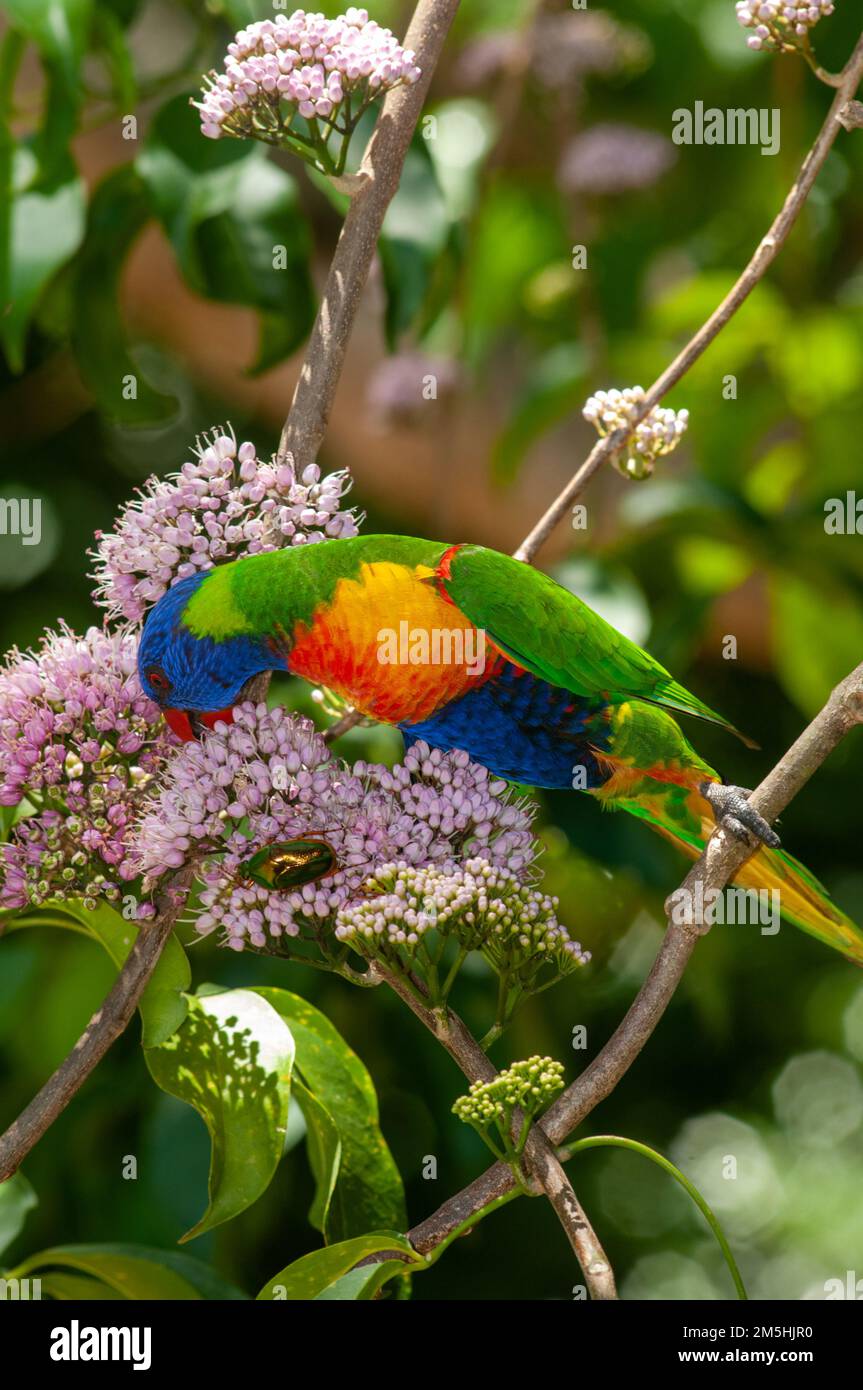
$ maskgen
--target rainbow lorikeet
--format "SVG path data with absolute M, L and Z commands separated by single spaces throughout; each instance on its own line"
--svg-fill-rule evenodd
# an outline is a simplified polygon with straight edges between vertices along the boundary
M 229 717 L 253 677 L 273 668 L 293 673 L 337 692 L 364 714 L 399 727 L 407 744 L 419 739 L 443 750 L 460 749 L 502 778 L 541 787 L 584 789 L 608 809 L 623 809 L 647 822 L 695 858 L 719 819 L 739 833 L 744 826 L 762 842 L 735 880 L 744 888 L 779 889 L 782 913 L 800 927 L 863 964 L 863 933 L 836 908 L 814 876 L 782 850 L 773 829 L 748 805 L 746 791 L 726 785 L 686 740 L 675 715 L 688 715 L 738 731 L 680 684 L 654 659 L 544 573 L 491 549 L 397 536 L 373 535 L 326 541 L 248 557 L 181 580 L 161 598 L 148 615 L 139 650 L 140 681 L 178 733 L 193 738 L 196 725 Z

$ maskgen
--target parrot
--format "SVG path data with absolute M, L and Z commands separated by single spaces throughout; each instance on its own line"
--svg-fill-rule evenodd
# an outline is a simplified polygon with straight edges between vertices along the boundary
M 709 722 L 757 746 L 681 684 L 653 657 L 603 619 L 576 595 L 533 566 L 484 546 L 393 535 L 365 535 L 298 545 L 242 557 L 181 579 L 163 594 L 147 614 L 137 654 L 141 684 L 178 735 L 190 740 L 230 716 L 262 672 L 283 671 L 334 691 L 362 715 L 398 727 L 408 748 L 419 740 L 441 751 L 461 750 L 496 777 L 537 788 L 582 789 L 608 810 L 622 810 L 642 820 L 694 860 L 719 822 L 742 838 L 754 837 L 756 848 L 733 881 L 744 889 L 778 890 L 782 914 L 795 925 L 863 965 L 863 933 L 832 901 L 814 875 L 782 849 L 776 831 L 749 805 L 747 790 L 727 783 L 692 747 L 678 721 L 681 716 Z

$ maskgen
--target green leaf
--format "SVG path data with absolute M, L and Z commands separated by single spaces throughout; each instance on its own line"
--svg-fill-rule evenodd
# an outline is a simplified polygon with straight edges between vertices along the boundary
M 333 1283 L 316 1296 L 316 1301 L 370 1301 L 388 1280 L 399 1275 L 405 1276 L 406 1266 L 402 1260 L 386 1260 L 371 1265 L 352 1270 Z
M 124 1296 L 101 1281 L 82 1275 L 70 1274 L 57 1270 L 45 1275 L 40 1276 L 42 1295 L 58 1301 L 123 1301 Z
M 86 195 L 83 181 L 74 170 L 68 181 L 43 190 L 37 187 L 13 198 L 10 207 L 8 281 L 6 296 L 10 307 L 0 320 L 0 334 L 11 372 L 20 373 L 23 367 L 26 332 L 33 312 L 45 287 L 60 268 L 79 248 L 84 234 Z
M 212 1299 L 243 1299 L 246 1295 L 215 1274 L 209 1267 L 184 1254 L 128 1244 L 88 1244 L 54 1247 L 31 1256 L 10 1273 L 19 1278 L 41 1269 L 70 1269 L 86 1274 L 127 1299 L 189 1300 Z
M 435 264 L 447 243 L 450 227 L 444 200 L 425 141 L 416 135 L 407 155 L 399 187 L 387 211 L 379 243 L 379 249 L 387 298 L 385 322 L 388 345 L 394 348 L 400 335 L 410 327 L 421 310 L 430 286 Z
M 182 1239 L 186 1241 L 229 1220 L 248 1208 L 267 1189 L 283 1154 L 295 1044 L 288 1026 L 273 1008 L 255 992 L 239 989 L 189 998 L 189 1013 L 181 1028 L 165 1043 L 144 1053 L 152 1075 L 161 1089 L 193 1106 L 205 1121 L 212 1143 L 209 1183 L 209 1204 L 203 1216 Z
M 28 1212 L 38 1205 L 38 1198 L 31 1185 L 22 1173 L 18 1172 L 0 1185 L 0 1255 L 15 1240 L 23 1227 Z
M 310 235 L 299 203 L 295 179 L 267 159 L 266 153 L 252 142 L 211 141 L 201 138 L 197 116 L 184 98 L 176 98 L 159 111 L 137 165 L 175 251 L 183 276 L 194 291 L 209 299 L 252 307 L 262 314 L 259 349 L 252 371 L 262 372 L 292 353 L 304 341 L 315 316 L 315 299 L 310 270 Z
M 504 430 L 496 442 L 492 457 L 492 473 L 495 481 L 506 484 L 514 480 L 528 450 L 537 439 L 580 405 L 584 394 L 583 386 L 587 360 L 585 350 L 579 344 L 560 344 L 546 353 L 532 368 L 520 397 Z
M 50 180 L 68 161 L 68 144 L 74 131 L 82 97 L 80 74 L 93 9 L 92 0 L 0 0 L 0 7 L 6 12 L 13 28 L 37 45 L 46 71 L 45 106 L 41 130 L 33 146 L 38 152 L 43 179 Z
M 73 293 L 74 306 L 72 342 L 81 372 L 103 411 L 123 426 L 143 426 L 163 422 L 177 412 L 177 401 L 152 388 L 130 356 L 120 311 L 121 277 L 126 256 L 151 215 L 147 192 L 131 166 L 122 166 L 107 177 L 97 189 L 91 203 L 86 238 L 78 264 Z
M 413 1248 L 404 1236 L 393 1232 L 380 1231 L 332 1245 L 302 1257 L 278 1273 L 264 1287 L 258 1295 L 258 1300 L 307 1300 L 316 1298 L 366 1257 L 384 1251 L 395 1250 L 404 1252 L 412 1257 L 411 1263 L 423 1265 L 425 1261 Z M 400 1260 L 386 1263 L 400 1266 L 403 1273 L 406 1267 Z
M 341 1162 L 325 1225 L 325 1237 L 332 1241 L 368 1231 L 370 1227 L 398 1227 L 407 1224 L 403 1188 L 399 1173 L 380 1128 L 376 1093 L 367 1069 L 327 1018 L 304 999 L 283 989 L 262 987 L 255 991 L 283 1017 L 294 1036 L 297 1052 L 297 1067 L 306 1086 L 327 1110 L 337 1128 L 341 1144 Z
M 778 676 L 786 692 L 806 716 L 811 718 L 820 710 L 834 687 L 860 663 L 863 650 L 863 618 L 857 596 L 836 581 L 776 573 L 770 583 L 774 657 Z
M 108 6 L 100 5 L 96 12 L 95 37 L 98 48 L 103 53 L 113 86 L 114 94 L 126 113 L 132 113 L 137 97 L 137 84 L 133 59 L 125 36 L 123 20 Z
M 191 971 L 187 957 L 177 936 L 172 934 L 164 947 L 158 964 L 142 996 L 139 1006 L 142 1022 L 142 1045 L 146 1048 L 156 1047 L 167 1040 L 182 1023 L 188 1010 L 185 992 L 191 981 Z M 101 944 L 119 969 L 126 960 L 137 934 L 136 926 L 107 904 L 101 903 L 91 910 L 69 900 L 46 903 L 39 911 L 19 913 L 9 920 L 7 930 L 44 925 L 78 931 Z
M 43 57 L 56 66 L 62 72 L 70 89 L 77 83 L 80 64 L 84 53 L 92 9 L 92 0 L 0 0 L 0 8 L 6 12 L 12 26 L 35 43 Z
M 299 1105 L 306 1123 L 306 1138 L 309 1161 L 316 1184 L 315 1197 L 309 1212 L 309 1221 L 319 1232 L 324 1233 L 341 1160 L 341 1143 L 337 1125 L 324 1105 L 295 1075 L 293 1080 L 294 1096 Z

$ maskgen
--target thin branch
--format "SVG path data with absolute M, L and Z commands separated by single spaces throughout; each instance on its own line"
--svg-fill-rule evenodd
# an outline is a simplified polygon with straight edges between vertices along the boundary
M 186 901 L 196 865 L 193 860 L 176 873 L 157 901 L 158 912 L 155 919 L 141 924 L 134 944 L 101 1008 L 93 1016 L 73 1049 L 27 1107 L 0 1138 L 0 1183 L 11 1177 L 24 1159 L 73 1098 L 112 1045 L 128 1026 Z
M 613 1272 L 609 1261 L 590 1223 L 552 1146 L 540 1127 L 533 1125 L 529 1131 L 524 1151 L 525 1165 L 531 1177 L 548 1198 L 556 1213 L 579 1263 L 592 1300 L 609 1300 L 617 1297 Z M 369 972 L 391 987 L 451 1056 L 469 1081 L 493 1082 L 498 1072 L 460 1017 L 448 1009 L 434 1009 L 424 1006 L 401 978 L 375 962 L 369 967 Z M 499 1164 L 509 1180 L 508 1188 L 514 1187 L 515 1180 L 508 1166 Z M 451 1234 L 460 1221 L 456 1220 L 446 1234 Z M 490 1200 L 503 1195 L 508 1189 L 504 1188 Z
M 700 936 L 709 929 L 702 920 L 679 925 L 669 918 L 669 924 L 660 950 L 643 986 L 619 1027 L 583 1073 L 558 1099 L 542 1118 L 542 1129 L 551 1143 L 561 1144 L 612 1090 L 638 1057 L 667 1008 Z M 770 822 L 781 813 L 853 728 L 863 722 L 863 663 L 835 689 L 824 707 L 751 796 L 752 805 Z M 506 1165 L 497 1163 L 407 1234 L 419 1252 L 427 1253 L 476 1213 L 514 1187 L 514 1179 Z M 690 901 L 703 902 L 710 889 L 724 889 L 754 849 L 718 827 L 682 885 L 691 892 Z
M 850 104 L 863 78 L 863 38 L 862 34 L 851 57 L 842 72 L 836 94 L 824 123 L 800 170 L 782 209 L 734 286 L 718 307 L 648 390 L 632 423 L 644 418 L 683 377 L 736 313 L 768 270 L 782 248 L 804 205 L 819 173 L 840 131 L 853 114 Z M 516 559 L 530 562 L 580 494 L 591 477 L 626 444 L 633 425 L 629 425 L 598 441 L 578 470 L 515 552 Z
M 362 293 L 373 260 L 386 211 L 398 187 L 406 154 L 444 43 L 459 6 L 459 0 L 420 0 L 404 40 L 405 48 L 414 49 L 421 76 L 413 86 L 401 86 L 388 93 L 359 171 L 360 179 L 344 223 L 280 441 L 279 452 L 292 454 L 295 466 L 300 470 L 316 459 L 326 428 Z

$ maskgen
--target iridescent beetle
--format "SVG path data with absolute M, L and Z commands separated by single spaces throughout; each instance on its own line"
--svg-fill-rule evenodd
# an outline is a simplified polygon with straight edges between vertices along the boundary
M 273 843 L 259 850 L 239 867 L 238 876 L 268 888 L 282 891 L 291 890 L 327 877 L 338 870 L 339 864 L 335 849 L 325 840 L 311 834 L 294 840 Z

